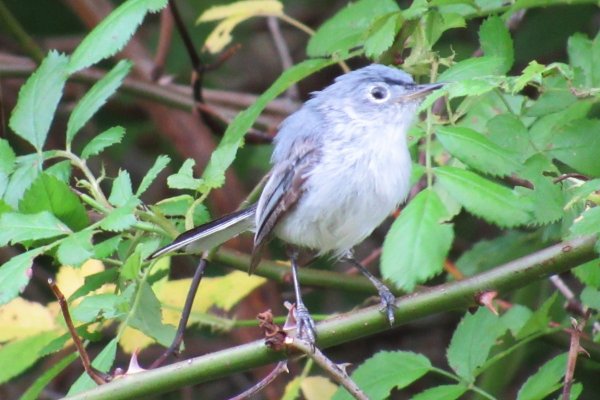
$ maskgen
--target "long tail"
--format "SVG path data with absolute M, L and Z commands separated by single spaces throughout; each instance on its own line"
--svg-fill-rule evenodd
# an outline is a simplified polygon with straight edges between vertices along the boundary
M 253 205 L 248 208 L 225 216 L 194 228 L 181 234 L 170 244 L 158 250 L 148 257 L 148 259 L 154 259 L 171 252 L 176 251 L 191 245 L 195 251 L 202 251 L 209 250 L 238 235 L 243 232 L 254 229 L 256 205 Z

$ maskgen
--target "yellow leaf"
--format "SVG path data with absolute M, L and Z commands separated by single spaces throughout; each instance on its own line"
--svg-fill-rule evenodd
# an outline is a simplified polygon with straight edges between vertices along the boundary
M 67 299 L 80 287 L 84 284 L 85 277 L 92 274 L 104 271 L 104 266 L 102 262 L 98 260 L 90 259 L 84 263 L 81 267 L 77 268 L 69 266 L 62 266 L 59 270 L 56 276 L 56 284 Z M 107 287 L 104 287 L 93 293 L 102 293 L 111 289 Z
M 283 15 L 283 6 L 279 1 L 273 0 L 248 0 L 244 1 L 239 1 L 229 5 L 212 7 L 202 14 L 197 21 L 197 23 L 211 21 L 222 20 L 211 33 L 205 41 L 204 48 L 208 51 L 214 54 L 220 52 L 232 39 L 231 33 L 234 28 L 243 21 L 252 17 L 259 16 L 278 16 Z
M 130 327 L 126 327 L 123 332 L 120 339 L 119 343 L 123 351 L 130 354 L 137 350 L 142 350 L 150 345 L 155 343 L 155 340 L 147 336 L 143 333 L 135 329 Z
M 39 303 L 28 301 L 19 297 L 4 305 L 0 306 L 0 342 L 3 342 L 26 337 L 43 332 L 53 330 L 57 328 L 53 314 L 45 307 Z
M 306 378 L 302 380 L 301 385 L 302 392 L 306 400 L 324 400 L 331 399 L 338 388 L 338 386 L 325 377 L 319 376 L 306 377 Z

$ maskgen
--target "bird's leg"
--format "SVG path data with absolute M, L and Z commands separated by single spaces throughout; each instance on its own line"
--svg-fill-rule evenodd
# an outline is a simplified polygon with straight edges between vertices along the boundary
M 296 250 L 291 250 L 289 253 L 291 263 L 293 283 L 295 292 L 296 300 L 295 314 L 296 320 L 296 330 L 298 338 L 299 338 L 307 342 L 312 346 L 314 346 L 316 339 L 316 331 L 315 324 L 302 300 L 301 295 L 300 285 L 298 277 L 298 265 L 297 260 L 298 254 Z
M 395 297 L 387 286 L 379 280 L 365 267 L 351 255 L 344 258 L 344 259 L 359 269 L 362 274 L 369 279 L 378 291 L 381 302 L 381 311 L 384 311 L 391 326 L 393 326 L 395 319 L 394 315 L 395 301 Z

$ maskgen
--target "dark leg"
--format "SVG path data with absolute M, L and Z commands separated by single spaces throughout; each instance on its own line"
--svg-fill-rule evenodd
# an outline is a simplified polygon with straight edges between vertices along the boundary
M 395 319 L 394 317 L 395 297 L 391 291 L 366 268 L 352 256 L 348 256 L 343 259 L 345 260 L 353 265 L 360 270 L 363 275 L 369 279 L 378 291 L 381 301 L 381 310 L 386 312 L 387 317 L 389 322 L 392 327 Z
M 315 324 L 302 300 L 301 295 L 300 285 L 298 277 L 298 273 L 297 252 L 292 249 L 289 253 L 292 269 L 292 275 L 296 299 L 295 316 L 296 314 L 296 330 L 298 338 L 306 341 L 313 346 L 314 346 L 316 339 L 316 331 Z

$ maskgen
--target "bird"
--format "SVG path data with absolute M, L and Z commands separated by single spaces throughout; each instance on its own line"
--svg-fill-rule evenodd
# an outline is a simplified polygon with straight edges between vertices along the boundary
M 392 326 L 394 322 L 394 294 L 353 256 L 352 248 L 370 235 L 406 198 L 410 189 L 411 162 L 407 141 L 407 133 L 418 114 L 419 105 L 426 95 L 441 87 L 442 83 L 417 84 L 408 73 L 398 68 L 377 64 L 371 64 L 338 77 L 323 90 L 312 93 L 310 99 L 281 123 L 275 136 L 269 176 L 257 203 L 183 233 L 170 244 L 154 252 L 148 259 L 154 259 L 190 246 L 197 250 L 208 250 L 245 231 L 254 231 L 254 242 L 249 273 L 254 271 L 260 260 L 263 247 L 274 236 L 288 245 L 296 301 L 295 306 L 296 336 L 314 345 L 316 338 L 316 325 L 302 299 L 298 273 L 298 255 L 300 251 L 308 251 L 346 261 L 357 267 L 375 285 L 381 300 L 381 308 Z

